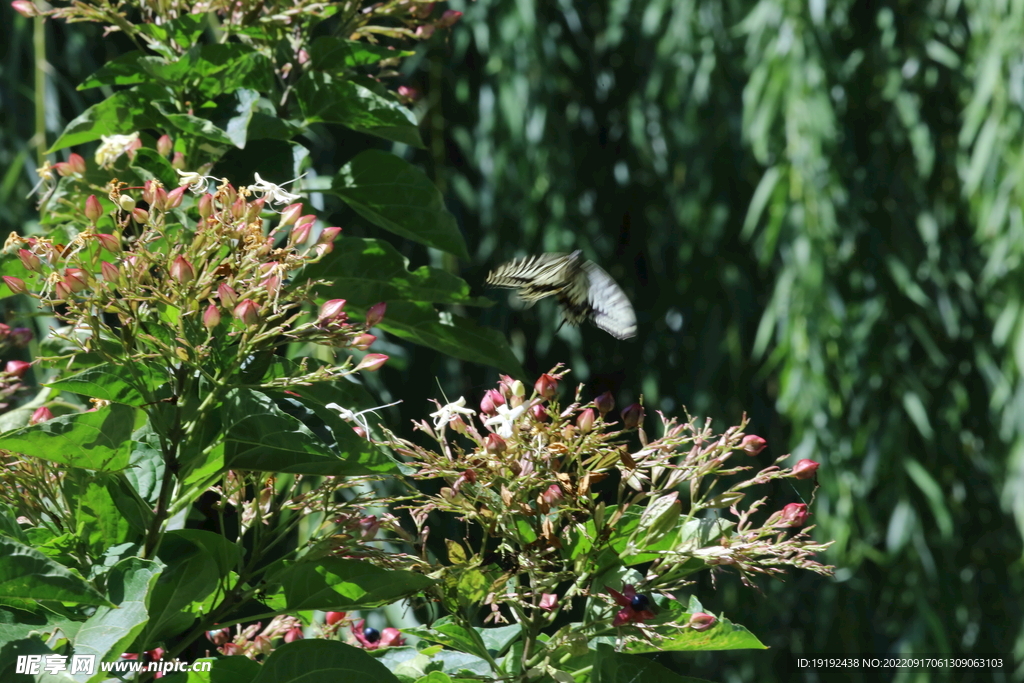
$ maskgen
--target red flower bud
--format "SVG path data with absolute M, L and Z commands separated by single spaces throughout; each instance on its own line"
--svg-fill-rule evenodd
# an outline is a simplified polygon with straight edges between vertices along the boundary
M 424 25 L 418 26 L 415 32 L 415 37 L 423 39 L 428 39 L 432 36 L 435 31 L 435 26 L 431 24 Z
M 135 221 L 140 224 L 144 224 L 148 222 L 149 216 L 148 212 L 144 209 L 140 208 L 136 208 L 132 210 L 132 216 Z
M 377 338 L 375 335 L 369 334 L 362 334 L 353 339 L 352 346 L 361 351 L 367 351 Z
M 54 298 L 59 301 L 68 299 L 72 293 L 69 287 L 64 280 L 59 280 L 54 287 Z
M 318 240 L 318 244 L 332 244 L 343 229 L 339 227 L 328 227 L 323 229 Z
M 227 308 L 231 308 L 235 306 L 238 299 L 238 295 L 236 291 L 226 283 L 221 283 L 218 287 L 218 296 L 222 305 Z
M 435 23 L 436 28 L 446 28 L 452 26 L 460 20 L 462 13 L 455 10 L 446 10 L 439 19 Z
M 380 302 L 373 305 L 368 309 L 366 316 L 366 323 L 367 329 L 376 325 L 384 318 L 386 310 L 386 302 Z
M 81 155 L 74 153 L 69 155 L 67 164 L 74 173 L 80 175 L 85 173 L 87 169 L 85 160 Z
M 712 615 L 702 612 L 699 612 L 692 614 L 688 624 L 693 630 L 700 632 L 708 630 L 716 623 L 717 619 Z
M 85 290 L 88 286 L 88 281 L 86 273 L 82 269 L 76 268 L 67 268 L 64 272 L 64 283 L 71 292 L 76 293 Z
M 794 478 L 801 479 L 809 479 L 814 477 L 819 466 L 819 463 L 809 459 L 801 459 L 793 468 L 791 473 Z
M 208 330 L 212 330 L 220 324 L 221 320 L 221 314 L 219 309 L 215 304 L 210 304 L 204 313 L 203 318 L 203 324 Z
M 104 281 L 108 283 L 116 283 L 119 278 L 119 271 L 117 267 L 109 262 L 103 261 L 101 264 L 101 274 Z
M 23 280 L 19 278 L 11 276 L 2 276 L 3 281 L 11 291 L 13 294 L 23 294 L 27 292 L 27 287 Z
M 295 223 L 301 214 L 302 210 L 302 203 L 298 202 L 290 205 L 284 208 L 281 213 L 281 219 L 278 227 L 284 227 Z
M 261 282 L 261 286 L 268 293 L 271 298 L 275 298 L 277 296 L 281 282 L 280 277 L 276 275 L 272 275 Z
M 644 418 L 644 410 L 640 404 L 634 403 L 623 409 L 621 413 L 624 429 L 633 429 L 641 425 Z
M 345 322 L 347 319 L 347 314 L 344 313 L 343 309 L 346 303 L 345 299 L 334 299 L 325 302 L 322 306 L 319 317 L 319 321 L 324 323 L 335 322 Z
M 558 388 L 558 381 L 549 374 L 545 373 L 540 376 L 535 383 L 534 389 L 537 394 L 546 399 L 550 399 L 556 396 Z
M 798 503 L 791 503 L 784 506 L 777 526 L 800 527 L 805 524 L 809 515 L 806 504 Z
M 90 195 L 86 200 L 84 212 L 87 218 L 94 224 L 96 223 L 103 214 L 101 203 L 95 195 Z
M 255 324 L 259 319 L 259 306 L 254 302 L 247 299 L 239 303 L 233 310 L 233 316 L 244 324 L 249 325 Z
M 333 251 L 333 243 L 319 243 L 314 246 L 314 251 L 318 259 L 326 255 L 329 254 Z
M 213 196 L 207 192 L 199 198 L 198 205 L 198 211 L 201 218 L 206 219 L 212 214 L 213 208 Z
M 507 451 L 507 445 L 504 439 L 497 434 L 492 433 L 487 436 L 485 443 L 485 448 L 486 452 L 492 455 L 499 455 Z
M 388 359 L 388 355 L 373 353 L 365 356 L 355 368 L 356 371 L 361 370 L 372 372 L 377 370 L 385 364 Z
M 7 339 L 11 332 L 11 328 L 6 324 L 0 323 L 0 340 L 4 340 Z
M 188 189 L 188 186 L 182 186 L 177 188 L 176 188 L 167 193 L 164 205 L 165 210 L 173 209 L 179 207 L 182 201 L 183 196 Z
M 231 656 L 237 656 L 242 654 L 242 648 L 237 644 L 233 642 L 227 642 L 219 649 L 224 655 Z
M 56 162 L 52 168 L 62 177 L 66 177 L 74 174 L 69 164 L 65 162 Z
M 562 501 L 564 498 L 564 493 L 558 484 L 552 484 L 540 495 L 543 502 L 550 506 L 555 505 Z
M 534 419 L 539 422 L 547 422 L 549 418 L 547 411 L 543 405 L 539 403 L 537 403 L 530 408 L 530 412 Z
M 170 277 L 181 285 L 186 285 L 194 281 L 196 275 L 195 270 L 190 262 L 180 255 L 174 259 L 169 268 Z
M 756 435 L 747 435 L 741 440 L 740 449 L 742 450 L 748 455 L 753 457 L 759 454 L 767 446 L 765 439 Z
M 14 10 L 26 18 L 31 18 L 39 15 L 39 12 L 33 3 L 28 0 L 14 0 L 11 5 Z
M 589 408 L 580 413 L 577 419 L 576 424 L 581 433 L 586 434 L 592 430 L 595 418 L 594 410 Z
M 485 393 L 480 405 L 481 412 L 482 412 L 488 415 L 495 415 L 497 412 L 497 407 L 505 404 L 505 398 L 497 391 L 493 389 L 489 389 Z
M 615 401 L 611 391 L 606 391 L 597 397 L 594 401 L 595 406 L 602 416 L 607 415 L 615 406 Z
M 41 406 L 34 411 L 29 421 L 30 426 L 50 420 L 54 417 L 49 408 L 45 406 Z
M 290 643 L 295 641 L 304 639 L 304 635 L 302 629 L 298 627 L 294 627 L 286 632 L 283 638 L 286 643 Z
M 31 363 L 20 360 L 11 360 L 13 361 L 8 361 L 5 367 L 5 372 L 16 377 L 22 377 L 29 369 L 31 367 Z
M 309 237 L 313 224 L 311 221 L 300 225 L 295 226 L 292 230 L 289 236 L 289 244 L 296 246 L 300 246 L 305 244 Z
M 346 616 L 346 612 L 341 612 L 331 611 L 326 613 L 325 618 L 325 623 L 332 626 L 344 620 Z
M 170 154 L 173 148 L 173 143 L 172 139 L 169 135 L 165 134 L 157 139 L 156 147 L 158 152 L 161 156 L 166 157 Z
M 141 195 L 144 201 L 150 204 L 154 204 L 154 192 L 157 187 L 155 181 L 151 180 L 148 180 L 144 183 Z
M 414 102 L 422 98 L 422 94 L 417 88 L 401 85 L 397 89 L 398 97 L 406 102 Z
M 11 331 L 10 336 L 12 343 L 17 346 L 26 346 L 33 338 L 33 334 L 30 329 L 23 327 L 15 328 Z
M 119 239 L 113 235 L 109 234 L 97 234 L 96 237 L 102 248 L 112 253 L 121 253 L 121 244 Z
M 34 272 L 39 272 L 41 268 L 41 260 L 32 252 L 23 248 L 18 250 L 19 259 L 27 270 Z
M 539 605 L 540 610 L 551 612 L 556 608 L 558 602 L 558 598 L 557 594 L 543 593 Z

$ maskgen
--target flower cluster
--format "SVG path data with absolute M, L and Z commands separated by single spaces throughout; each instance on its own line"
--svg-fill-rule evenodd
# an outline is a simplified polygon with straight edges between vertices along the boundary
M 606 605 L 606 620 L 591 625 L 589 635 L 600 635 L 606 628 L 643 627 L 658 614 L 656 600 L 673 602 L 672 592 L 693 582 L 686 578 L 698 569 L 734 569 L 746 584 L 756 574 L 775 576 L 792 566 L 830 575 L 832 569 L 811 559 L 828 545 L 813 543 L 806 530 L 807 505 L 794 502 L 755 525 L 751 517 L 768 502 L 763 498 L 740 510 L 746 488 L 781 478 L 808 479 L 818 465 L 807 460 L 788 470 L 774 464 L 750 474 L 750 467 L 729 462 L 735 454 L 758 455 L 767 445 L 763 438 L 743 433 L 743 424 L 716 436 L 710 426 L 661 417 L 661 438 L 648 437 L 642 404 L 631 404 L 615 415 L 614 398 L 608 393 L 584 403 L 580 386 L 567 406 L 558 400 L 559 386 L 565 372 L 558 367 L 538 379 L 529 395 L 522 382 L 506 377 L 483 396 L 476 411 L 462 398 L 437 408 L 429 421 L 414 425 L 440 447 L 435 450 L 392 436 L 392 446 L 416 468 L 416 478 L 444 480 L 439 492 L 408 506 L 424 540 L 429 514 L 443 511 L 481 529 L 479 547 L 468 549 L 450 538 L 447 542 L 456 559 L 447 571 L 459 573 L 473 555 L 482 567 L 490 569 L 494 587 L 484 600 L 492 609 L 489 619 L 501 623 L 512 618 L 525 625 L 549 624 L 572 597 L 593 598 Z M 713 627 L 717 618 L 704 612 L 688 613 L 679 608 L 657 619 L 665 629 L 689 628 L 700 632 Z M 594 582 L 595 573 L 607 572 L 610 552 L 626 567 L 644 564 L 648 569 L 629 583 Z M 736 521 L 720 516 L 727 509 Z
M 230 628 L 214 629 L 206 632 L 207 639 L 216 646 L 217 651 L 225 655 L 242 655 L 252 659 L 268 655 L 275 649 L 275 639 L 286 643 L 303 638 L 302 621 L 295 617 L 286 615 L 278 615 L 263 629 L 261 621 L 244 627 L 237 625 L 233 637 Z

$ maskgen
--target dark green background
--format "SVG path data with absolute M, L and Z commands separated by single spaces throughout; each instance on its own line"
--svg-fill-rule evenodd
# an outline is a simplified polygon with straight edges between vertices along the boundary
M 463 312 L 506 332 L 531 374 L 563 361 L 596 393 L 611 388 L 622 406 L 642 394 L 649 409 L 714 417 L 722 429 L 748 412 L 752 429 L 770 442 L 761 464 L 787 452 L 821 462 L 814 516 L 819 540 L 837 539 L 824 560 L 839 567 L 834 581 L 799 573 L 752 591 L 729 573 L 695 587 L 704 605 L 746 626 L 772 648 L 769 652 L 660 656 L 658 661 L 680 672 L 723 681 L 878 680 L 877 672 L 811 675 L 794 670 L 793 657 L 808 653 L 869 656 L 906 653 L 1010 654 L 1022 637 L 1021 524 L 1024 520 L 1024 329 L 1021 325 L 1024 163 L 1024 4 L 1017 2 L 853 2 L 846 0 L 520 2 L 480 0 L 451 6 L 464 12 L 463 22 L 419 48 L 400 81 L 427 93 L 419 104 L 427 152 L 396 149 L 431 172 L 465 232 L 473 260 L 459 264 L 401 243 L 414 266 L 435 260 L 480 287 L 489 268 L 516 255 L 581 248 L 621 283 L 637 308 L 639 335 L 622 343 L 591 326 L 554 333 L 560 315 L 546 302 L 526 311 L 513 310 L 502 292 L 494 308 Z M 38 92 L 33 71 L 33 25 L 3 5 L 0 53 L 0 232 L 21 229 L 36 218 L 25 196 L 36 182 L 35 103 L 41 102 L 48 142 L 101 92 L 76 93 L 73 86 L 120 50 L 117 39 L 102 40 L 94 26 L 45 24 L 50 73 Z M 405 399 L 386 419 L 395 427 L 426 415 L 428 397 L 465 394 L 475 404 L 496 373 L 398 343 L 383 348 L 395 361 L 378 374 L 383 401 Z M 336 169 L 374 140 L 328 127 L 306 140 L 322 173 Z M 1001 674 L 924 671 L 900 680 L 1017 680 L 1010 665 Z M 339 211 L 331 217 L 350 234 L 364 234 L 357 218 Z M 768 491 L 778 505 L 797 499 L 794 489 Z

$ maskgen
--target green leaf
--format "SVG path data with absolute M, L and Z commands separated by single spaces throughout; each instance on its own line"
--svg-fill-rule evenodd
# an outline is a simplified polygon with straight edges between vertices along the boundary
M 176 537 L 189 542 L 201 549 L 206 555 L 216 563 L 220 577 L 225 577 L 236 568 L 242 557 L 242 549 L 220 534 L 199 529 L 180 529 L 172 532 Z
M 377 226 L 416 242 L 448 252 L 465 259 L 469 258 L 464 239 L 451 213 L 445 208 L 442 195 L 426 175 L 414 166 L 392 154 L 378 150 L 368 150 L 359 154 L 341 169 L 333 181 L 331 191 L 339 196 L 360 215 Z
M 710 651 L 748 649 L 769 649 L 743 626 L 734 624 L 727 619 L 719 617 L 711 628 L 702 632 L 698 632 L 691 628 L 679 628 L 674 626 L 656 627 L 664 639 L 658 639 L 656 644 L 646 641 L 631 641 L 624 646 L 624 650 L 636 654 L 669 651 Z M 675 623 L 686 623 L 692 612 L 673 614 Z
M 209 672 L 190 671 L 173 674 L 162 679 L 160 683 L 251 683 L 261 673 L 262 665 L 244 656 L 238 655 L 215 658 L 217 659 L 201 658 L 194 661 L 199 662 L 210 662 L 211 668 Z
M 356 131 L 366 133 L 419 148 L 424 148 L 414 115 L 409 110 L 397 102 L 383 97 L 364 87 L 346 79 L 315 71 L 307 71 L 296 86 L 296 94 L 307 124 L 321 122 L 341 124 Z
M 42 423 L 11 431 L 0 436 L 0 448 L 84 469 L 104 471 L 119 471 L 127 466 L 131 451 L 131 435 L 135 427 L 136 409 L 115 402 L 108 407 L 94 412 L 78 413 L 57 417 Z
M 154 149 L 144 147 L 137 150 L 129 166 L 139 177 L 140 181 L 158 180 L 167 188 L 173 189 L 177 187 L 179 182 L 179 177 L 167 159 L 161 155 Z
M 62 134 L 47 152 L 49 154 L 61 149 L 94 141 L 104 136 L 119 134 L 127 134 L 148 128 L 157 127 L 159 114 L 153 110 L 146 98 L 134 89 L 119 92 L 89 108 L 66 126 Z
M 153 588 L 149 602 L 150 618 L 145 637 L 146 642 L 154 642 L 173 635 L 186 628 L 195 620 L 188 608 L 194 603 L 201 602 L 216 589 L 226 554 L 219 550 L 211 554 L 207 549 L 215 545 L 195 541 L 196 535 L 186 530 L 167 531 L 162 541 L 158 556 L 166 565 L 158 583 Z
M 95 557 L 101 555 L 108 546 L 141 539 L 147 529 L 152 517 L 152 510 L 139 496 L 121 473 L 110 474 L 74 468 L 70 468 L 65 477 L 63 486 L 65 498 L 76 501 L 75 535 L 87 544 Z
M 525 372 L 501 333 L 492 329 L 480 327 L 471 320 L 447 313 L 438 313 L 431 304 L 400 301 L 393 301 L 388 304 L 386 316 L 379 324 L 382 329 L 403 339 L 432 348 L 457 358 L 494 367 L 507 374 L 518 377 L 525 377 Z
M 249 126 L 259 99 L 259 95 L 256 91 L 245 89 L 238 89 L 235 94 L 237 99 L 234 109 L 234 115 L 227 121 L 225 131 L 227 136 L 237 148 L 245 148 Z
M 213 99 L 225 93 L 233 93 L 243 89 L 266 93 L 272 92 L 274 88 L 273 68 L 267 57 L 249 45 L 238 43 L 218 43 L 203 46 L 188 73 L 189 79 L 198 79 L 196 89 L 209 99 Z
M 94 655 L 99 662 L 115 661 L 123 654 L 145 627 L 149 618 L 146 606 L 149 600 L 150 593 L 160 576 L 160 567 L 157 563 L 132 556 L 117 564 L 109 573 L 107 579 L 108 594 L 115 607 L 100 607 L 79 629 L 73 641 L 74 655 Z M 88 681 L 104 680 L 107 674 L 98 670 Z
M 407 270 L 408 262 L 389 242 L 374 239 L 342 238 L 335 241 L 333 251 L 317 263 L 304 270 L 303 277 L 331 280 L 331 285 L 317 289 L 318 293 L 326 298 L 344 298 L 353 305 L 368 306 L 378 302 L 402 299 L 413 301 L 481 306 L 491 306 L 494 302 L 485 297 L 472 297 L 468 283 L 444 270 L 427 266 L 423 266 L 411 272 Z
M 519 638 L 522 628 L 520 624 L 513 624 L 509 626 L 490 628 L 473 627 L 481 636 L 489 652 L 494 656 L 500 656 L 505 653 L 509 646 Z
M 55 600 L 68 603 L 94 605 L 107 605 L 108 601 L 90 585 L 61 565 L 32 548 L 0 535 L 0 598 L 17 598 L 31 600 Z
M 139 64 L 139 59 L 145 56 L 143 52 L 135 50 L 121 55 L 107 63 L 87 78 L 76 89 L 80 91 L 105 85 L 133 85 L 146 81 L 145 72 Z
M 341 681 L 361 681 L 377 683 L 399 683 L 398 679 L 383 665 L 364 650 L 338 642 L 317 639 L 297 641 L 280 646 L 268 657 L 259 675 L 251 683 L 333 683 Z
M 600 643 L 597 647 L 593 662 L 592 683 L 635 683 L 639 681 L 646 683 L 708 683 L 704 680 L 677 675 L 662 665 L 648 659 L 634 655 L 616 652 L 611 645 Z
M 243 147 L 244 145 L 237 145 L 225 131 L 219 128 L 207 119 L 184 113 L 175 112 L 169 103 L 158 101 L 154 101 L 153 105 L 170 123 L 184 133 L 216 142 L 225 145 Z
M 341 457 L 336 455 L 301 422 L 280 410 L 267 395 L 249 390 L 239 390 L 231 393 L 225 401 L 224 416 L 226 431 L 226 465 L 230 468 L 320 475 L 351 476 L 391 470 L 395 464 L 378 450 L 370 448 L 360 439 L 355 447 L 347 448 Z M 336 435 L 340 446 L 352 446 L 352 442 L 337 433 L 346 431 L 338 429 Z
M 424 627 L 400 629 L 405 633 L 433 642 L 441 644 L 453 649 L 472 654 L 485 659 L 489 656 L 486 645 L 478 632 L 472 628 L 467 628 L 455 623 L 451 617 L 444 617 L 436 621 L 428 628 Z
M 389 49 L 386 46 L 328 36 L 322 36 L 314 39 L 309 52 L 311 61 L 310 66 L 313 70 L 333 72 L 339 71 L 341 67 L 353 67 L 374 64 L 385 59 L 404 58 L 415 54 L 414 52 Z
M 182 48 L 187 49 L 193 47 L 206 28 L 206 14 L 184 14 L 175 20 L 165 23 L 144 23 L 136 24 L 136 29 L 154 40 L 156 44 L 151 42 L 150 46 L 156 49 L 166 47 L 172 41 Z
M 142 363 L 123 364 L 103 363 L 70 376 L 64 377 L 46 384 L 50 388 L 137 407 L 154 400 L 154 392 L 162 386 L 167 384 L 169 378 L 166 369 L 160 366 Z M 141 393 L 136 387 L 144 387 L 145 394 Z
M 284 588 L 289 610 L 342 610 L 365 609 L 386 605 L 418 592 L 433 584 L 432 580 L 423 575 L 401 570 L 386 570 L 363 561 L 331 558 L 323 558 L 316 561 L 302 561 L 288 568 L 278 579 Z

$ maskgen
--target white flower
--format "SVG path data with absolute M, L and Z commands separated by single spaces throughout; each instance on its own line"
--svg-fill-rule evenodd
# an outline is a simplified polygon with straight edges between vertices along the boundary
M 492 426 L 497 425 L 496 433 L 503 438 L 507 439 L 512 437 L 516 430 L 518 418 L 526 411 L 526 403 L 511 409 L 504 404 L 497 407 L 497 415 L 485 420 L 485 426 Z
M 402 401 L 397 401 L 390 404 L 368 409 L 355 413 L 350 410 L 343 407 L 336 403 L 325 404 L 325 408 L 338 411 L 341 419 L 351 422 L 355 422 L 360 426 L 369 434 L 370 430 L 366 418 L 359 419 L 366 413 L 373 412 L 380 409 L 397 405 Z
M 133 147 L 139 140 L 139 133 L 137 132 L 128 135 L 123 135 L 101 136 L 102 143 L 95 153 L 95 160 L 100 168 L 110 168 L 119 157 Z
M 457 401 L 441 407 L 435 412 L 429 415 L 434 418 L 434 430 L 439 430 L 448 425 L 452 418 L 459 414 L 465 415 L 471 417 L 477 413 L 474 410 L 465 408 L 466 402 L 465 397 L 460 397 Z
M 248 189 L 260 197 L 266 197 L 271 205 L 276 204 L 290 204 L 302 198 L 300 195 L 287 192 L 280 186 L 263 180 L 258 173 L 254 172 L 254 176 L 257 182 L 255 184 L 248 186 Z M 284 185 L 288 184 L 303 177 L 305 174 L 287 182 Z
M 186 172 L 176 168 L 176 171 L 179 176 L 179 187 L 188 185 L 191 192 L 196 195 L 205 193 L 208 186 L 208 181 L 216 182 L 220 179 L 210 176 L 204 176 L 196 172 Z

